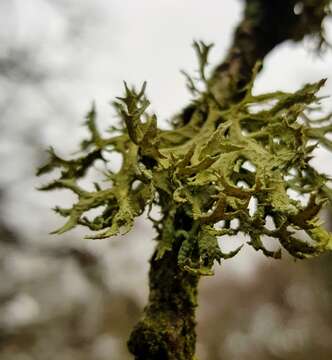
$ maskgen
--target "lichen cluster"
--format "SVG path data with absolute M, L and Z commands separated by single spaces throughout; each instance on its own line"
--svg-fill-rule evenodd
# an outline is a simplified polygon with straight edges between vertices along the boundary
M 173 241 L 182 239 L 178 249 L 178 263 L 182 269 L 199 274 L 211 274 L 213 263 L 235 255 L 240 249 L 227 254 L 222 252 L 218 243 L 225 235 L 234 236 L 243 233 L 249 237 L 248 244 L 274 258 L 280 258 L 282 250 L 270 251 L 263 246 L 262 237 L 267 236 L 278 239 L 281 246 L 296 258 L 306 258 L 332 249 L 332 236 L 322 226 L 318 214 L 323 205 L 332 197 L 332 192 L 328 186 L 328 177 L 317 172 L 310 162 L 318 144 L 332 150 L 332 143 L 327 136 L 332 130 L 331 117 L 313 118 L 313 109 L 319 102 L 318 91 L 324 85 L 324 80 L 308 85 L 293 93 L 279 91 L 255 96 L 252 91 L 258 65 L 254 72 L 252 81 L 246 86 L 242 100 L 226 108 L 220 104 L 209 89 L 209 83 L 206 79 L 205 70 L 210 47 L 202 43 L 194 43 L 199 60 L 199 81 L 194 80 L 187 74 L 188 86 L 195 97 L 189 118 L 184 123 L 175 117 L 172 130 L 158 129 L 156 116 L 147 112 L 149 102 L 145 95 L 145 83 L 139 92 L 125 85 L 125 95 L 114 103 L 122 124 L 120 128 L 110 127 L 110 136 L 106 137 L 99 132 L 96 125 L 96 113 L 94 106 L 88 115 L 86 124 L 90 132 L 90 138 L 81 143 L 81 156 L 68 160 L 61 158 L 51 149 L 48 163 L 38 170 L 39 175 L 61 168 L 61 176 L 40 189 L 47 190 L 63 188 L 72 190 L 78 196 L 78 201 L 70 209 L 56 208 L 56 212 L 69 219 L 65 225 L 54 233 L 62 234 L 78 225 L 84 225 L 96 233 L 87 238 L 100 239 L 127 232 L 132 228 L 135 218 L 154 205 L 159 205 L 164 216 L 160 221 L 153 220 L 156 228 L 162 236 L 158 237 L 157 258 L 162 258 L 166 251 L 173 251 Z M 116 173 L 106 169 L 103 185 L 95 183 L 95 191 L 88 191 L 79 186 L 79 180 L 84 177 L 97 159 L 107 163 L 103 156 L 108 152 L 122 154 L 122 166 Z M 190 230 L 185 226 L 175 234 L 170 219 L 174 219 L 180 210 L 190 220 Z M 85 215 L 90 209 L 103 207 L 102 212 L 91 220 Z M 295 234 L 300 230 L 304 230 L 311 240 L 304 240 Z M 294 194 L 301 195 L 307 202 L 300 201 Z

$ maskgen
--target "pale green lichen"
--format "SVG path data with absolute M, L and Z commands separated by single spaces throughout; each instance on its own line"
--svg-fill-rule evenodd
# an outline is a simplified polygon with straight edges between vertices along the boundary
M 89 112 L 86 123 L 92 136 L 81 143 L 81 156 L 71 160 L 61 159 L 51 148 L 49 162 L 38 170 L 39 175 L 49 172 L 57 168 L 61 169 L 60 177 L 40 189 L 47 190 L 62 188 L 73 190 L 79 200 L 69 209 L 55 208 L 56 212 L 68 219 L 67 223 L 54 233 L 60 234 L 78 225 L 83 225 L 98 233 L 87 237 L 95 239 L 100 239 L 127 232 L 132 228 L 135 218 L 154 205 L 159 205 L 164 213 L 164 219 L 153 223 L 159 232 L 156 258 L 162 258 L 166 252 L 173 250 L 173 241 L 181 239 L 177 257 L 179 266 L 187 271 L 205 275 L 212 274 L 212 264 L 236 255 L 240 248 L 228 254 L 222 253 L 218 243 L 224 235 L 233 236 L 243 232 L 250 237 L 249 244 L 256 250 L 260 250 L 267 256 L 280 258 L 282 250 L 270 251 L 264 247 L 262 239 L 265 235 L 278 239 L 282 247 L 296 258 L 307 258 L 332 249 L 332 236 L 322 226 L 318 214 L 323 205 L 332 198 L 332 192 L 328 185 L 329 177 L 318 173 L 311 164 L 314 149 L 320 145 L 332 150 L 332 144 L 327 135 L 332 132 L 331 116 L 312 120 L 312 108 L 320 99 L 317 93 L 324 84 L 325 80 L 306 85 L 294 93 L 279 91 L 261 95 L 254 95 L 252 90 L 258 66 L 254 72 L 252 80 L 247 86 L 242 100 L 226 109 L 221 106 L 209 90 L 209 84 L 205 76 L 205 69 L 210 48 L 202 43 L 194 43 L 199 59 L 200 82 L 205 86 L 202 92 L 196 82 L 186 73 L 189 88 L 195 96 L 193 112 L 188 122 L 182 126 L 175 120 L 174 130 L 162 130 L 157 127 L 156 116 L 147 112 L 149 103 L 145 95 L 145 83 L 139 92 L 129 88 L 125 83 L 125 96 L 114 103 L 122 122 L 122 127 L 118 129 L 110 128 L 111 137 L 104 137 L 97 129 L 95 107 Z M 121 154 L 123 161 L 119 172 L 105 172 L 106 189 L 95 183 L 95 191 L 88 191 L 79 186 L 78 182 L 99 158 L 106 163 L 102 155 L 106 152 Z M 177 229 L 173 223 L 179 209 L 191 220 L 190 228 Z M 85 215 L 88 210 L 104 206 L 101 214 L 90 221 Z M 310 197 L 305 205 L 290 196 L 292 192 Z M 294 235 L 297 230 L 303 230 L 310 236 L 311 241 L 304 241 Z M 266 224 L 267 217 L 273 218 L 274 228 L 269 228 Z M 258 205 L 253 213 L 249 205 L 253 198 Z M 235 228 L 230 224 L 235 218 L 239 225 Z

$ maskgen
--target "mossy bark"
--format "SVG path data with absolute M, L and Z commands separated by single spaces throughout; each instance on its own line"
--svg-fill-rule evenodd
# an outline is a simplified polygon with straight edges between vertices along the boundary
M 143 317 L 135 327 L 128 342 L 129 349 L 134 356 L 136 360 L 189 360 L 193 359 L 195 351 L 196 336 L 195 327 L 195 311 L 197 304 L 197 294 L 198 276 L 181 270 L 177 264 L 177 251 L 169 251 L 164 255 L 162 259 L 156 260 L 156 252 L 152 257 L 150 263 L 151 265 L 149 277 L 150 283 L 150 291 L 149 302 L 144 311 Z
M 143 317 L 135 327 L 128 342 L 129 351 L 134 355 L 136 360 L 189 360 L 193 359 L 195 352 L 196 335 L 195 326 L 195 311 L 197 304 L 197 289 L 199 276 L 183 270 L 178 266 L 178 254 L 183 238 L 181 231 L 191 233 L 191 236 L 195 236 L 192 219 L 186 215 L 184 211 L 178 209 L 173 216 L 170 211 L 165 216 L 160 228 L 157 249 L 150 260 L 149 287 L 150 291 L 148 304 L 144 310 Z M 171 244 L 171 248 L 159 259 L 158 253 L 159 243 Z

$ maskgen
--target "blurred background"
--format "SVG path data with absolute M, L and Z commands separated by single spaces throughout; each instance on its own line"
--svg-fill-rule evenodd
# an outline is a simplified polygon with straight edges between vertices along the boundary
M 126 340 L 146 301 L 148 291 L 147 282 L 148 260 L 152 253 L 154 232 L 144 216 L 137 220 L 134 231 L 127 236 L 100 241 L 82 240 L 84 229 L 77 229 L 62 236 L 47 235 L 63 222 L 50 209 L 56 205 L 69 205 L 75 198 L 66 192 L 39 193 L 35 188 L 48 180 L 35 179 L 35 169 L 46 160 L 45 149 L 52 144 L 60 155 L 67 156 L 76 150 L 86 131 L 81 125 L 92 101 L 96 101 L 99 127 L 105 129 L 116 121 L 109 103 L 114 97 L 122 94 L 123 80 L 138 85 L 147 80 L 149 98 L 162 126 L 177 111 L 190 101 L 180 69 L 192 72 L 196 69 L 196 60 L 191 45 L 193 39 L 216 43 L 210 60 L 213 65 L 222 59 L 230 43 L 232 32 L 241 15 L 242 3 L 238 0 L 201 2 L 197 0 L 151 0 L 129 1 L 101 0 L 1 0 L 0 5 L 0 324 L 0 360 L 126 360 L 131 358 L 126 349 Z M 327 256 L 304 262 L 295 262 L 286 256 L 280 261 L 267 259 L 247 246 L 235 259 L 224 262 L 213 277 L 201 280 L 198 316 L 198 354 L 200 360 L 315 359 L 331 360 L 332 354 L 332 256 Z M 299 44 L 285 43 L 270 54 L 254 89 L 258 92 L 272 90 L 294 90 L 308 82 L 331 76 L 323 93 L 332 95 L 332 56 L 330 50 L 317 57 L 309 40 Z M 319 148 L 314 163 L 320 170 L 332 175 L 331 155 Z M 332 24 L 326 22 L 327 37 L 332 41 Z M 327 210 L 324 216 L 329 227 L 332 216 Z M 330 99 L 325 100 L 326 108 L 332 108 Z

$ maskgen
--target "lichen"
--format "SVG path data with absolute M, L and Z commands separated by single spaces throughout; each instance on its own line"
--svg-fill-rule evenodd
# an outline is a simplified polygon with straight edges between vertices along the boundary
M 194 80 L 187 74 L 188 87 L 194 96 L 192 113 L 185 125 L 166 130 L 158 128 L 156 116 L 147 111 L 149 103 L 145 95 L 145 83 L 139 91 L 125 85 L 125 95 L 113 103 L 122 122 L 119 128 L 110 127 L 111 136 L 107 137 L 100 133 L 96 124 L 96 111 L 93 106 L 87 117 L 86 124 L 90 132 L 90 137 L 82 142 L 80 156 L 69 160 L 62 159 L 50 148 L 48 163 L 39 169 L 38 176 L 58 169 L 62 170 L 59 178 L 44 186 L 40 190 L 69 189 L 77 195 L 78 200 L 70 209 L 56 208 L 57 213 L 68 218 L 64 226 L 53 233 L 61 234 L 80 224 L 95 232 L 87 238 L 100 239 L 128 232 L 132 228 L 135 218 L 154 205 L 161 207 L 164 217 L 161 221 L 152 220 L 159 233 L 156 257 L 160 260 L 168 251 L 174 251 L 174 241 L 181 241 L 176 248 L 178 265 L 183 270 L 193 274 L 210 275 L 215 261 L 220 262 L 237 254 L 240 248 L 228 254 L 221 251 L 218 240 L 222 242 L 225 235 L 234 236 L 242 233 L 249 236 L 248 244 L 265 255 L 280 259 L 283 248 L 296 258 L 307 258 L 332 249 L 332 236 L 323 227 L 317 215 L 321 209 L 332 197 L 332 190 L 328 187 L 329 176 L 318 173 L 311 163 L 316 147 L 322 146 L 332 150 L 332 143 L 328 136 L 332 131 L 331 115 L 318 119 L 312 113 L 321 99 L 317 94 L 326 80 L 306 85 L 294 93 L 278 91 L 259 95 L 253 94 L 253 86 L 259 64 L 255 68 L 251 82 L 245 87 L 242 100 L 225 109 L 214 96 L 205 75 L 210 46 L 200 42 L 194 45 L 199 58 L 199 81 Z M 79 180 L 84 177 L 97 159 L 105 162 L 104 153 L 119 153 L 123 160 L 120 170 L 116 172 L 106 170 L 103 185 L 95 183 L 95 191 L 88 191 L 79 185 Z M 279 240 L 280 248 L 276 251 L 268 251 L 261 240 L 265 235 Z M 190 225 L 174 226 L 178 209 L 190 219 Z M 85 215 L 88 210 L 104 206 L 103 212 L 90 221 Z M 292 193 L 309 196 L 309 200 L 304 204 L 292 197 Z M 306 242 L 294 234 L 299 230 L 304 230 L 311 240 Z M 273 218 L 274 228 L 270 229 L 266 224 L 267 217 Z M 257 205 L 254 213 L 249 205 L 252 199 L 256 199 Z M 236 218 L 239 225 L 234 229 L 230 224 Z

